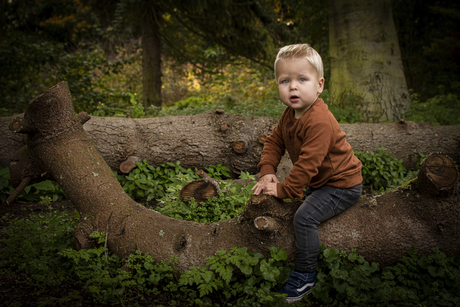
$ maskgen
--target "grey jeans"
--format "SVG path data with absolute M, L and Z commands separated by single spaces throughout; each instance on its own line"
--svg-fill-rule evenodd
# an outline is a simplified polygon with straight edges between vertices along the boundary
M 306 193 L 306 198 L 295 214 L 294 219 L 295 240 L 296 248 L 296 270 L 303 272 L 315 272 L 320 245 L 318 231 L 318 225 L 322 222 L 341 213 L 353 205 L 360 197 L 362 190 L 362 183 L 353 187 L 344 189 L 332 187 L 326 185 L 316 189 L 307 188 Z

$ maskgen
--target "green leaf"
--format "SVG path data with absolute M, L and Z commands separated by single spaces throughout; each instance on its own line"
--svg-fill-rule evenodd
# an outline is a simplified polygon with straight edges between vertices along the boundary
M 153 264 L 149 262 L 145 262 L 144 265 L 145 269 L 150 270 L 151 270 L 155 267 L 154 266 Z
M 230 266 L 221 266 L 216 269 L 217 274 L 218 272 L 220 276 L 224 281 L 225 281 L 228 283 L 230 282 L 233 275 L 233 268 Z
M 288 255 L 287 255 L 286 251 L 282 248 L 278 247 L 271 247 L 269 248 L 271 256 L 271 257 L 278 261 L 283 261 L 287 260 Z
M 335 248 L 327 248 L 324 252 L 325 260 L 329 262 L 331 262 L 337 259 L 338 259 L 339 255 L 339 250 Z

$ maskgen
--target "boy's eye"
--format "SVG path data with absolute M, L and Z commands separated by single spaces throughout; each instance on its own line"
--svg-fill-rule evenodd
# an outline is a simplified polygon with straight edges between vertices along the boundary
M 302 82 L 305 82 L 307 80 L 304 78 L 300 78 L 301 83 Z
M 290 81 L 286 79 L 287 80 L 282 80 L 281 84 L 282 83 L 288 83 Z

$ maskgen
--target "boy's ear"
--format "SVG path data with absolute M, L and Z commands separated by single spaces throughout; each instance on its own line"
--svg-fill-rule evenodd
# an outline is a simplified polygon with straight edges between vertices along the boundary
M 322 78 L 320 78 L 318 85 L 318 94 L 321 94 L 324 88 L 324 86 L 325 80 L 323 76 Z

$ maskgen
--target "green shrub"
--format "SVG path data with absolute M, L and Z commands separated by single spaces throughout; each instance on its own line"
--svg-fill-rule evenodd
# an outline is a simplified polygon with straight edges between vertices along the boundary
M 202 100 L 200 97 L 189 97 L 185 99 L 177 102 L 173 105 L 179 110 L 181 110 L 187 108 L 192 108 L 200 106 L 206 105 L 206 101 Z
M 263 102 L 251 98 L 244 101 L 239 100 L 238 98 L 230 95 L 225 95 L 222 97 L 217 97 L 207 100 L 204 96 L 190 97 L 179 101 L 170 106 L 164 106 L 160 108 L 152 106 L 145 111 L 141 104 L 131 97 L 131 108 L 110 107 L 104 104 L 99 104 L 91 115 L 102 116 L 110 116 L 125 117 L 127 113 L 130 113 L 131 117 L 136 118 L 193 115 L 205 113 L 218 109 L 222 109 L 229 114 L 235 114 L 245 116 L 262 116 L 267 117 L 280 118 L 286 107 L 278 98 L 278 92 L 268 92 Z M 361 114 L 351 107 L 345 108 L 331 107 L 329 108 L 339 123 L 355 123 L 363 121 Z M 134 94 L 126 93 L 132 97 Z M 327 99 L 327 95 L 323 98 Z
M 175 163 L 168 162 L 155 167 L 150 165 L 145 158 L 142 162 L 136 162 L 136 167 L 127 175 L 122 175 L 116 174 L 117 179 L 124 190 L 131 198 L 144 200 L 148 201 L 161 198 L 170 193 L 174 193 L 181 189 L 185 184 L 199 178 L 195 170 L 190 169 L 186 169 L 181 166 L 179 161 Z M 206 172 L 212 177 L 220 180 L 226 177 L 230 177 L 229 170 L 220 164 L 216 166 L 212 165 L 205 168 Z
M 130 97 L 130 103 L 133 105 L 130 109 L 126 104 L 122 104 L 118 107 L 114 107 L 111 103 L 112 106 L 108 106 L 104 103 L 100 101 L 94 106 L 93 111 L 89 114 L 93 116 L 108 117 L 126 117 L 129 112 L 131 117 L 136 118 L 141 118 L 145 117 L 143 105 L 136 102 L 134 94 L 127 92 L 126 95 Z
M 339 123 L 357 123 L 364 122 L 364 120 L 361 114 L 354 109 L 353 107 L 341 108 L 334 107 L 330 107 L 329 109 Z
M 63 44 L 40 41 L 37 37 L 20 35 L 0 42 L 0 78 L 6 81 L 0 83 L 0 111 L 2 116 L 17 114 L 26 111 L 29 102 L 46 90 L 61 81 L 66 81 L 72 95 L 73 104 L 76 112 L 85 111 L 89 113 L 94 111 L 99 103 L 104 103 L 112 107 L 126 108 L 130 96 L 123 92 L 115 91 L 106 84 L 104 77 L 119 73 L 124 64 L 120 61 L 109 62 L 99 48 L 88 49 L 81 47 L 78 51 L 72 52 L 65 51 Z
M 4 167 L 6 168 L 0 168 L 0 203 L 4 203 L 7 199 L 8 195 L 14 192 L 14 189 L 10 181 L 10 172 L 8 167 Z
M 124 260 L 108 251 L 104 244 L 105 233 L 93 233 L 92 237 L 100 239 L 100 247 L 76 251 L 73 247 L 72 237 L 79 218 L 78 213 L 71 214 L 57 211 L 47 214 L 31 215 L 29 219 L 14 221 L 0 231 L 0 273 L 7 274 L 8 279 L 0 279 L 0 288 L 5 289 L 12 289 L 7 280 L 16 279 L 16 287 L 33 289 L 27 298 L 28 304 L 38 300 L 43 305 L 80 305 L 83 299 L 93 305 L 120 303 L 125 306 L 132 306 L 131 301 L 142 301 L 150 305 L 160 306 L 161 302 L 168 302 L 168 306 L 216 306 L 232 300 L 236 306 L 275 306 L 282 301 L 281 295 L 273 292 L 277 286 L 286 280 L 292 267 L 284 264 L 287 256 L 285 250 L 278 248 L 270 247 L 271 258 L 265 259 L 261 254 L 249 252 L 247 248 L 233 248 L 229 251 L 217 251 L 216 255 L 206 259 L 206 265 L 202 267 L 193 267 L 180 274 L 175 268 L 176 260 L 157 262 L 149 255 L 137 251 Z M 1 219 L 12 219 L 9 215 Z
M 38 294 L 42 293 L 46 293 L 48 288 L 57 286 L 61 284 L 65 281 L 69 264 L 62 257 L 58 255 L 59 251 L 73 246 L 73 233 L 78 221 L 78 213 L 72 214 L 56 211 L 46 214 L 32 214 L 26 219 L 22 219 L 11 222 L 12 216 L 2 217 L 3 221 L 9 220 L 10 224 L 5 228 L 0 231 L 0 244 L 1 248 L 0 267 L 3 270 L 7 269 L 12 272 L 17 274 L 24 272 L 29 277 L 24 282 L 29 285 L 36 287 Z
M 186 202 L 181 201 L 179 194 L 182 186 L 171 187 L 168 191 L 167 195 L 160 199 L 155 210 L 167 216 L 179 219 L 194 221 L 204 223 L 210 223 L 224 220 L 228 220 L 240 214 L 253 194 L 252 188 L 255 184 L 254 177 L 243 171 L 240 178 L 254 182 L 246 186 L 235 184 L 230 180 L 226 182 L 222 182 L 217 197 L 209 198 L 198 205 L 193 198 Z
M 218 197 L 209 199 L 203 202 L 198 205 L 194 199 L 187 202 L 180 201 L 179 193 L 184 185 L 199 178 L 195 171 L 181 167 L 179 161 L 176 164 L 169 162 L 156 167 L 149 165 L 145 160 L 142 162 L 136 162 L 137 168 L 133 169 L 128 175 L 117 175 L 117 178 L 126 193 L 133 199 L 145 200 L 148 202 L 152 200 L 159 200 L 154 209 L 169 217 L 205 223 L 214 222 L 231 219 L 240 213 L 253 194 L 251 188 L 255 184 L 254 177 L 245 172 L 242 173 L 241 178 L 250 181 L 254 181 L 253 183 L 246 186 L 234 184 L 231 180 L 222 182 L 218 193 Z M 211 165 L 205 168 L 207 174 L 213 178 L 220 180 L 225 179 L 230 177 L 229 170 L 225 167 L 221 165 Z
M 411 106 L 406 111 L 405 116 L 406 120 L 429 123 L 436 125 L 456 125 L 460 124 L 460 101 L 456 94 L 441 94 L 429 99 L 425 102 L 420 102 L 418 94 L 411 94 Z
M 403 257 L 398 264 L 382 268 L 376 263 L 369 263 L 361 256 L 357 254 L 355 250 L 348 254 L 344 251 L 340 252 L 334 248 L 321 247 L 318 266 L 318 282 L 312 291 L 313 297 L 308 299 L 322 305 L 355 306 L 453 306 L 457 306 L 460 302 L 460 257 L 449 258 L 438 250 L 434 249 L 432 255 L 419 257 L 415 249 L 410 250 L 408 256 Z
M 52 201 L 62 200 L 60 199 L 66 198 L 65 194 L 61 187 L 55 182 L 50 180 L 47 180 L 32 184 L 31 184 L 24 188 L 24 190 L 18 197 L 18 199 L 23 199 L 29 201 L 39 201 L 48 204 Z M 4 202 L 10 194 L 14 192 L 14 189 L 10 181 L 10 176 L 9 167 L 0 168 L 0 202 Z
M 269 306 L 284 305 L 284 300 L 279 293 L 273 293 L 274 289 L 288 279 L 291 269 L 289 266 L 284 266 L 284 262 L 287 258 L 286 252 L 280 248 L 270 247 L 271 258 L 266 260 L 262 254 L 249 252 L 246 247 L 240 248 L 233 247 L 230 251 L 217 251 L 215 256 L 206 259 L 206 266 L 202 267 L 192 267 L 181 275 L 178 281 L 178 286 L 188 286 L 184 289 L 192 298 L 199 297 L 199 300 L 195 299 L 193 303 L 206 304 L 215 303 L 219 304 L 237 299 L 235 305 L 240 306 Z
M 165 196 L 166 192 L 172 188 L 172 186 L 182 186 L 186 183 L 199 178 L 195 171 L 181 167 L 179 161 L 176 164 L 169 162 L 156 167 L 151 165 L 145 159 L 141 162 L 136 162 L 137 168 L 133 169 L 128 175 L 116 175 L 119 182 L 126 193 L 133 199 L 145 199 L 148 201 Z
M 9 225 L 0 230 L 0 272 L 5 278 L 0 278 L 0 288 L 4 290 L 14 288 L 30 289 L 27 298 L 17 300 L 22 303 L 48 305 L 80 305 L 83 301 L 91 305 L 114 304 L 129 306 L 140 304 L 159 306 L 166 301 L 169 305 L 186 306 L 221 306 L 230 302 L 234 306 L 284 306 L 283 299 L 276 291 L 289 277 L 294 264 L 286 264 L 287 254 L 282 248 L 269 247 L 271 257 L 265 259 L 261 254 L 250 252 L 248 248 L 232 248 L 228 251 L 216 251 L 215 255 L 206 259 L 206 265 L 190 268 L 180 274 L 175 268 L 178 260 L 155 262 L 150 255 L 138 251 L 123 260 L 109 251 L 104 246 L 105 233 L 93 233 L 92 237 L 99 238 L 100 247 L 76 251 L 73 247 L 73 233 L 80 217 L 77 212 L 73 213 L 56 211 L 46 214 L 32 215 L 28 218 L 14 221 L 10 215 L 0 217 L 1 222 L 9 221 Z M 315 306 L 458 306 L 460 302 L 460 257 L 450 258 L 436 249 L 429 256 L 419 256 L 414 248 L 396 265 L 382 268 L 376 263 L 370 263 L 354 250 L 350 253 L 320 246 L 317 282 L 311 294 L 304 303 Z M 15 284 L 11 286 L 10 281 L 15 279 Z
M 279 118 L 284 110 L 286 106 L 278 100 L 277 93 L 272 97 L 268 97 L 262 101 L 251 99 L 242 101 L 237 98 L 230 95 L 226 95 L 222 97 L 216 97 L 211 100 L 207 100 L 202 96 L 194 98 L 191 97 L 176 103 L 170 107 L 164 107 L 158 114 L 158 116 L 166 116 L 189 115 L 201 114 L 218 109 L 222 109 L 229 114 L 235 114 L 245 116 L 263 116 Z M 190 106 L 190 102 L 193 102 L 194 106 Z
M 41 41 L 34 36 L 14 35 L 11 39 L 5 39 L 0 41 L 0 78 L 0 108 L 3 110 L 1 116 L 7 116 L 17 114 L 25 111 L 30 101 L 45 90 L 53 85 L 54 80 L 55 66 L 60 55 L 63 50 L 62 45 Z
M 406 181 L 409 174 L 406 169 L 402 164 L 402 160 L 394 158 L 384 147 L 380 147 L 378 154 L 371 151 L 366 153 L 358 151 L 354 151 L 355 154 L 362 163 L 363 185 L 377 190 L 381 190 L 401 185 Z M 414 175 L 411 172 L 410 175 Z

